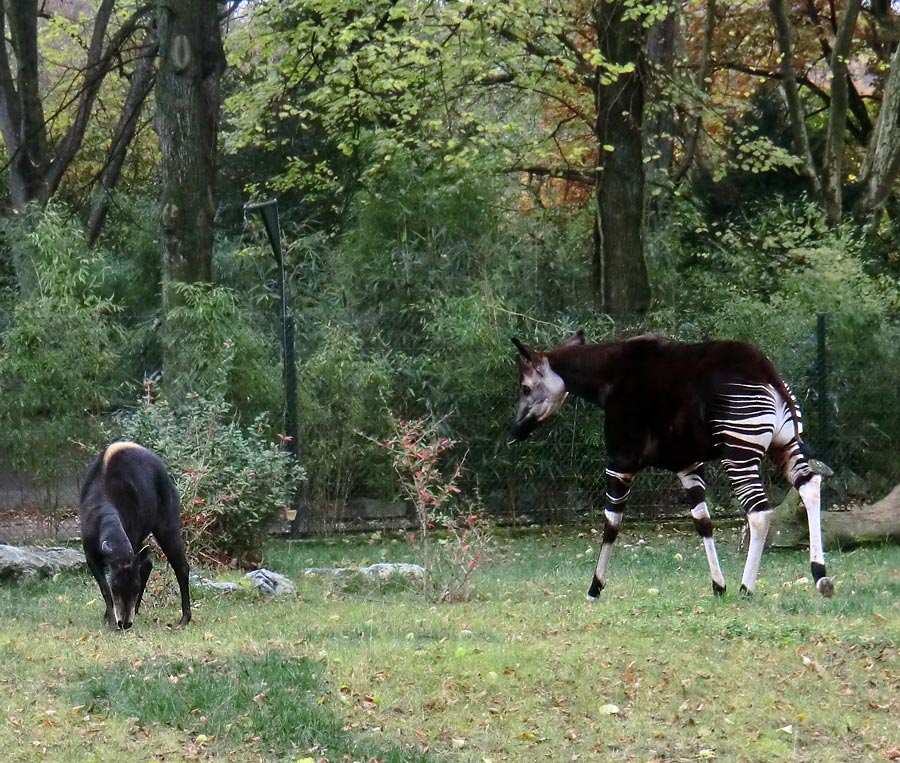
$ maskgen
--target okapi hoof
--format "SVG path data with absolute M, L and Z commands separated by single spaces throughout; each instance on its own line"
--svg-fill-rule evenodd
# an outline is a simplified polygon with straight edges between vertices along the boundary
M 598 597 L 604 586 L 605 585 L 595 577 L 593 580 L 588 592 L 586 595 L 586 601 L 595 601 Z
M 726 592 L 726 585 L 720 585 L 714 581 L 712 583 L 712 589 L 715 596 L 724 596 Z
M 832 579 L 829 577 L 822 577 L 815 583 L 818 590 L 823 597 L 830 598 L 834 592 L 834 585 Z
M 741 584 L 740 589 L 740 593 L 745 596 L 747 597 L 751 597 L 754 593 L 748 589 L 745 584 Z

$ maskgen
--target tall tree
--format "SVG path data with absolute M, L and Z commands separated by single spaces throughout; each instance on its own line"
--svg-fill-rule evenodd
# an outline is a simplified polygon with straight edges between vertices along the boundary
M 848 213 L 874 221 L 894 191 L 900 170 L 900 143 L 896 117 L 900 95 L 900 66 L 896 55 L 899 18 L 896 3 L 853 0 L 814 0 L 719 4 L 715 23 L 711 25 L 714 2 L 707 0 L 706 39 L 713 28 L 716 36 L 697 59 L 696 45 L 689 62 L 694 68 L 710 70 L 710 102 L 716 107 L 700 109 L 703 125 L 710 138 L 705 145 L 708 163 L 717 165 L 715 175 L 728 173 L 719 146 L 730 144 L 737 168 L 759 172 L 779 166 L 795 168 L 811 196 L 818 201 L 832 223 L 840 220 Z M 784 122 L 790 130 L 790 147 L 787 152 L 777 146 L 778 136 L 751 133 L 742 119 L 751 113 L 753 99 L 761 92 L 771 92 L 775 84 L 783 95 Z M 698 140 L 688 131 L 683 156 L 692 160 L 698 156 Z M 685 13 L 685 18 L 698 40 L 701 21 L 699 13 Z
M 119 64 L 119 57 L 150 8 L 140 3 L 113 30 L 110 23 L 114 16 L 115 0 L 101 0 L 94 17 L 84 63 L 78 69 L 78 83 L 72 90 L 71 102 L 65 105 L 67 128 L 52 135 L 45 112 L 38 41 L 39 13 L 49 13 L 38 0 L 4 0 L 0 5 L 0 129 L 6 149 L 9 172 L 10 199 L 14 208 L 21 209 L 33 201 L 44 205 L 56 191 L 64 175 L 78 153 L 99 91 L 106 75 Z
M 594 20 L 599 53 L 603 61 L 616 69 L 610 73 L 596 72 L 596 136 L 600 149 L 597 153 L 595 246 L 593 252 L 594 262 L 595 294 L 600 308 L 606 312 L 626 315 L 647 310 L 650 305 L 650 288 L 644 255 L 645 187 L 643 146 L 644 86 L 639 65 L 644 29 L 640 18 L 635 16 L 629 3 L 618 0 L 602 0 L 594 6 Z
M 301 117 L 311 125 L 321 126 L 345 154 L 359 157 L 363 173 L 376 171 L 406 146 L 432 153 L 438 162 L 477 167 L 484 172 L 513 172 L 533 180 L 579 184 L 593 193 L 596 215 L 593 263 L 597 305 L 613 313 L 636 313 L 648 308 L 650 292 L 643 248 L 643 153 L 641 147 L 644 83 L 638 70 L 645 22 L 659 9 L 635 0 L 602 0 L 555 3 L 521 0 L 499 3 L 452 2 L 424 4 L 394 0 L 311 2 L 288 1 L 254 6 L 240 30 L 243 40 L 235 56 L 254 83 L 231 98 L 232 144 L 285 145 L 275 126 L 279 120 Z M 327 162 L 289 161 L 287 172 L 275 182 L 284 185 L 316 178 L 332 184 L 338 178 Z
M 159 0 L 157 7 L 157 25 L 159 40 L 159 69 L 157 78 L 155 123 L 160 143 L 160 220 L 163 268 L 163 309 L 168 317 L 180 302 L 178 284 L 211 281 L 215 206 L 215 183 L 220 104 L 219 87 L 225 64 L 217 0 Z M 186 365 L 180 354 L 177 333 L 190 329 L 170 320 L 167 324 L 166 374 L 177 384 L 182 383 Z

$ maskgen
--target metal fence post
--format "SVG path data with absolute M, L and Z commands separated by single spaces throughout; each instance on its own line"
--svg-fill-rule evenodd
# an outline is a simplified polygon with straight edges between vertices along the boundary
M 829 371 L 827 353 L 826 313 L 818 313 L 816 329 L 817 341 L 817 347 L 815 368 L 818 423 L 818 432 L 816 438 L 819 444 L 820 459 L 828 464 L 831 447 L 831 418 L 829 394 Z
M 281 342 L 283 369 L 284 402 L 283 419 L 287 450 L 295 461 L 299 462 L 300 456 L 298 412 L 297 411 L 297 385 L 294 338 L 294 319 L 287 303 L 286 276 L 281 241 L 277 198 L 273 198 L 266 201 L 244 204 L 245 211 L 257 211 L 261 214 L 266 232 L 279 270 L 278 290 L 279 316 L 281 327 Z M 295 488 L 291 503 L 291 507 L 294 512 L 290 530 L 291 536 L 298 536 L 301 522 L 300 505 L 300 490 L 298 484 Z

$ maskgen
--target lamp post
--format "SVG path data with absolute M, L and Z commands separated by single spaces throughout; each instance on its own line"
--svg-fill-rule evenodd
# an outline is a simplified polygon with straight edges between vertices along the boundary
M 278 294 L 283 370 L 284 404 L 283 418 L 287 449 L 295 461 L 299 461 L 300 454 L 297 409 L 297 384 L 294 341 L 294 318 L 287 304 L 285 267 L 281 244 L 280 225 L 277 199 L 273 198 L 268 200 L 244 205 L 245 212 L 259 212 L 261 216 L 278 268 Z M 293 513 L 290 530 L 292 537 L 299 533 L 300 523 L 299 500 L 299 485 L 294 490 L 291 506 Z

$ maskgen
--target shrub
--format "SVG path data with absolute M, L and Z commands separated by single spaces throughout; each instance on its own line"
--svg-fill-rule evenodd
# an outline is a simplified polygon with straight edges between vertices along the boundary
M 76 443 L 92 451 L 100 442 L 99 417 L 105 414 L 123 378 L 117 357 L 122 335 L 114 320 L 118 305 L 97 295 L 104 272 L 102 254 L 88 248 L 78 227 L 67 222 L 59 211 L 49 209 L 42 215 L 30 213 L 20 226 L 8 223 L 3 231 L 8 244 L 17 247 L 20 259 L 27 260 L 30 273 L 28 288 L 15 303 L 8 324 L 0 337 L 0 449 L 14 469 L 31 477 L 46 488 L 48 502 L 44 507 L 52 516 L 57 510 L 54 483 L 77 472 L 84 458 Z
M 135 441 L 157 452 L 167 464 L 179 490 L 186 544 L 191 558 L 202 563 L 226 563 L 234 565 L 251 565 L 259 562 L 262 546 L 273 519 L 288 506 L 303 477 L 303 471 L 282 446 L 269 437 L 270 425 L 265 415 L 259 415 L 251 426 L 243 427 L 235 421 L 233 408 L 227 403 L 190 394 L 177 409 L 166 399 L 153 400 L 149 383 L 146 395 L 137 408 L 117 416 L 117 436 Z
M 169 310 L 165 335 L 166 357 L 177 358 L 176 369 L 170 369 L 170 382 L 164 384 L 164 392 L 168 395 L 171 388 L 177 398 L 186 390 L 200 392 L 204 397 L 226 400 L 234 411 L 245 418 L 253 417 L 259 410 L 270 411 L 278 408 L 281 394 L 281 366 L 275 341 L 254 324 L 252 312 L 235 291 L 226 287 L 203 284 L 178 283 L 173 285 L 180 302 Z
M 299 363 L 298 375 L 302 381 L 298 390 L 304 464 L 308 473 L 304 494 L 305 503 L 313 508 L 312 530 L 330 529 L 340 518 L 348 498 L 353 495 L 380 495 L 387 491 L 388 483 L 384 476 L 388 464 L 383 451 L 359 433 L 366 432 L 375 435 L 388 432 L 387 401 L 394 383 L 391 367 L 384 355 L 364 349 L 361 338 L 349 326 L 327 323 L 320 327 L 318 349 Z
M 429 417 L 412 420 L 393 419 L 394 436 L 383 444 L 392 456 L 392 464 L 405 496 L 415 508 L 418 531 L 411 539 L 419 543 L 425 572 L 424 589 L 427 595 L 437 601 L 468 600 L 473 592 L 472 576 L 487 560 L 492 544 L 490 529 L 485 522 L 477 501 L 460 504 L 457 499 L 461 492 L 457 484 L 462 468 L 459 464 L 449 476 L 442 471 L 441 463 L 457 442 L 439 434 L 443 421 Z

